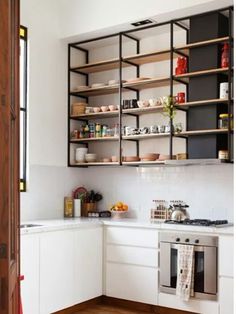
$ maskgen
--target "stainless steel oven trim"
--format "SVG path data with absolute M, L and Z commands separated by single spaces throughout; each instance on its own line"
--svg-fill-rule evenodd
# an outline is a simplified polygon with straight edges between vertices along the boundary
M 217 300 L 218 297 L 217 294 L 211 294 L 195 292 L 194 295 L 194 297 L 189 298 L 192 299 L 197 299 L 210 300 L 214 301 Z M 162 286 L 160 286 L 160 292 L 164 293 L 171 294 L 175 295 L 176 293 L 176 289 L 168 287 Z
M 173 241 L 176 235 L 172 235 L 168 234 L 164 239 L 162 236 L 162 241 L 160 241 L 160 281 L 159 283 L 161 292 L 172 294 L 176 294 L 176 289 L 170 287 L 171 273 L 171 249 L 178 249 L 179 244 L 182 245 L 194 245 L 194 252 L 204 252 L 205 257 L 204 260 L 204 273 L 208 275 L 204 279 L 204 293 L 195 292 L 194 298 L 209 300 L 217 300 L 217 263 L 218 239 L 215 237 L 204 237 L 204 241 L 199 245 L 190 244 L 184 243 L 177 243 Z M 168 237 L 168 240 L 172 239 L 172 241 L 166 241 Z M 164 268 L 164 271 L 161 269 Z M 191 237 L 193 238 L 193 234 Z

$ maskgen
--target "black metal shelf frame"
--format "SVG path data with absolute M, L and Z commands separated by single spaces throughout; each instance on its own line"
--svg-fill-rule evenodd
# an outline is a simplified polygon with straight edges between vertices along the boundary
M 128 89 L 136 93 L 136 99 L 140 100 L 140 91 L 137 89 L 129 87 L 124 87 L 122 83 L 122 75 L 123 63 L 126 63 L 132 66 L 136 67 L 136 71 L 137 79 L 140 75 L 140 65 L 132 62 L 123 58 L 123 44 L 122 39 L 125 37 L 136 42 L 136 54 L 140 54 L 140 40 L 131 34 L 141 31 L 166 25 L 169 25 L 170 29 L 170 96 L 173 97 L 173 88 L 174 82 L 186 85 L 186 98 L 188 103 L 189 87 L 188 83 L 176 78 L 173 74 L 173 65 L 174 55 L 178 54 L 187 58 L 187 64 L 188 62 L 188 55 L 179 50 L 174 47 L 174 27 L 176 26 L 181 28 L 186 31 L 186 42 L 188 45 L 189 32 L 189 28 L 182 22 L 194 17 L 207 15 L 211 13 L 222 12 L 228 11 L 229 27 L 228 34 L 229 32 L 229 67 L 228 71 L 229 95 L 227 104 L 229 116 L 230 117 L 232 113 L 232 99 L 231 95 L 232 69 L 233 57 L 232 59 L 233 39 L 232 31 L 233 11 L 233 6 L 223 8 L 185 17 L 179 18 L 164 22 L 141 27 L 134 29 L 108 35 L 98 37 L 73 43 L 68 44 L 68 126 L 67 130 L 68 134 L 68 141 L 67 145 L 68 151 L 67 157 L 68 155 L 67 163 L 68 167 L 80 167 L 70 163 L 71 156 L 70 155 L 70 149 L 71 141 L 70 137 L 71 131 L 70 124 L 71 96 L 75 96 L 84 99 L 88 102 L 89 97 L 83 95 L 71 93 L 70 86 L 71 88 L 71 72 L 84 76 L 86 85 L 89 86 L 89 74 L 76 70 L 71 69 L 71 53 L 72 49 L 77 49 L 85 54 L 85 60 L 86 64 L 89 64 L 89 50 L 81 47 L 81 45 L 96 41 L 108 39 L 114 37 L 118 37 L 119 53 L 119 86 L 118 91 L 120 108 L 118 118 L 120 130 L 119 135 L 119 165 L 122 166 L 122 120 L 123 88 Z M 169 137 L 169 153 L 171 160 L 173 153 L 173 141 L 175 136 L 174 133 L 173 122 L 170 117 L 169 124 L 170 122 L 171 131 Z M 227 132 L 228 140 L 229 161 L 232 161 L 232 134 L 231 123 L 229 123 L 228 134 Z M 139 127 L 139 115 L 137 115 L 130 113 L 136 120 L 136 126 Z M 134 140 L 136 143 L 136 152 L 139 157 L 139 140 Z M 186 151 L 188 154 L 188 138 L 184 137 L 186 144 Z M 186 109 L 176 108 L 180 110 L 186 111 Z M 87 143 L 83 143 L 83 145 L 88 145 Z M 186 120 L 186 125 L 188 122 L 186 118 Z

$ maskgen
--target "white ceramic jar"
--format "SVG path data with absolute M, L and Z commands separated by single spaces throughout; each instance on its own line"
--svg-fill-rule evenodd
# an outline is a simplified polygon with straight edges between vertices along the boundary
M 85 155 L 87 154 L 88 150 L 88 148 L 80 147 L 82 148 L 77 148 L 75 152 L 75 161 L 78 162 L 85 162 Z

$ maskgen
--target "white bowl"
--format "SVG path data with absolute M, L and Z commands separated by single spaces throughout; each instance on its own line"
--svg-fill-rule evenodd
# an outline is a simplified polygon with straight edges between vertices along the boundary
M 144 101 L 140 100 L 141 101 L 137 101 L 138 107 L 140 108 L 144 108 L 149 106 L 149 101 L 145 100 Z
M 109 111 L 109 107 L 107 106 L 101 106 L 101 108 L 102 112 L 106 112 Z
M 97 155 L 92 153 L 88 153 L 90 154 L 85 154 L 85 160 L 88 162 L 95 162 L 97 158 Z
M 91 88 L 95 88 L 104 87 L 105 85 L 105 83 L 95 83 L 91 85 Z

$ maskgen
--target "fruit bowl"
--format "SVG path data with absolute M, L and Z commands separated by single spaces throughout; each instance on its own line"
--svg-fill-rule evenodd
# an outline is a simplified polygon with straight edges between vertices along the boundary
M 119 202 L 115 203 L 115 204 L 111 206 L 110 210 L 113 218 L 122 218 L 122 215 L 123 217 L 126 212 L 127 214 L 128 209 L 128 205 L 124 204 L 126 203 L 120 202 Z

